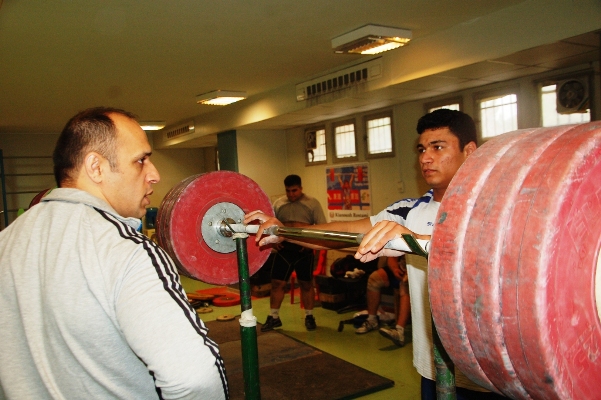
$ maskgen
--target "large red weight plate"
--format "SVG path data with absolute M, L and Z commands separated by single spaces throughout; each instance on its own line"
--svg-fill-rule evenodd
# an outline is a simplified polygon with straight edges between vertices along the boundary
M 486 144 L 467 160 L 445 194 L 434 231 L 430 259 L 430 292 L 434 319 L 446 349 L 461 370 L 469 376 L 475 364 L 506 394 L 514 398 L 594 398 L 596 394 L 596 378 L 601 372 L 598 361 L 601 344 L 595 280 L 601 240 L 601 196 L 597 177 L 601 171 L 601 135 L 599 122 L 575 127 L 542 128 L 524 135 L 521 143 L 505 135 Z M 494 169 L 481 174 L 482 168 L 476 168 L 474 155 L 493 158 Z M 499 158 L 497 149 L 487 153 L 495 142 L 514 140 L 511 148 Z M 487 181 L 481 185 L 483 175 Z
M 510 297 L 517 300 L 518 317 L 515 322 L 519 333 L 519 339 L 506 335 L 512 346 L 508 348 L 518 374 L 532 379 L 529 391 L 533 397 L 549 399 L 590 399 L 598 397 L 598 378 L 601 374 L 601 329 L 595 295 L 595 282 L 601 236 L 601 123 L 597 122 L 577 126 L 567 131 L 544 152 L 539 161 L 549 167 L 537 186 L 535 174 L 531 173 L 522 187 L 523 198 L 517 201 L 521 208 L 528 208 L 527 217 L 521 221 L 524 227 L 519 249 L 519 260 L 516 266 L 518 286 L 509 286 L 503 298 Z
M 269 215 L 273 215 L 272 207 L 267 196 L 253 180 L 238 173 L 227 171 L 217 171 L 188 178 L 173 188 L 164 199 L 157 216 L 158 242 L 172 257 L 183 275 L 212 284 L 224 285 L 238 282 L 238 264 L 236 251 L 225 253 L 215 251 L 207 245 L 201 231 L 203 217 L 210 208 L 221 203 L 230 203 L 238 207 L 245 213 L 259 209 Z M 262 249 L 254 245 L 247 246 L 249 275 L 254 275 L 269 257 L 270 249 Z
M 498 227 L 506 227 L 510 218 L 524 179 L 534 166 L 540 166 L 538 159 L 546 148 L 568 128 L 560 128 L 549 130 L 531 130 L 519 132 L 517 139 L 502 136 L 498 142 L 511 142 L 512 146 L 502 155 L 488 175 L 478 195 L 465 232 L 467 239 L 463 254 L 463 273 L 461 277 L 462 306 L 466 311 L 464 317 L 468 338 L 475 356 L 483 371 L 495 386 L 506 395 L 515 399 L 526 399 L 530 397 L 509 359 L 502 323 L 502 307 L 508 306 L 501 302 L 501 276 L 503 268 L 500 262 L 506 230 Z
M 499 392 L 482 369 L 473 352 L 468 336 L 463 314 L 461 287 L 463 271 L 463 252 L 458 250 L 464 247 L 466 241 L 470 242 L 476 238 L 466 238 L 465 231 L 478 194 L 485 183 L 490 172 L 501 157 L 521 136 L 518 132 L 505 135 L 506 141 L 491 141 L 486 144 L 490 149 L 487 153 L 481 149 L 473 153 L 455 175 L 447 191 L 440 207 L 432 238 L 428 272 L 430 301 L 434 320 L 438 334 L 445 348 L 461 371 L 474 382 L 493 391 Z

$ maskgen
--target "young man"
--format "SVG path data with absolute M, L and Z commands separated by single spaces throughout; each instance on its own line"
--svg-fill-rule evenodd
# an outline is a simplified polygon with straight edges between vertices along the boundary
M 401 237 L 402 233 L 409 233 L 421 239 L 429 239 L 440 203 L 453 176 L 462 164 L 476 149 L 476 129 L 472 118 L 463 112 L 441 109 L 425 115 L 418 121 L 417 131 L 420 136 L 417 147 L 422 175 L 431 189 L 419 199 L 405 199 L 395 203 L 373 217 L 350 222 L 337 222 L 313 227 L 317 229 L 362 233 L 366 233 L 355 257 L 365 262 L 380 256 L 399 256 L 401 252 L 382 248 L 390 240 Z M 422 399 L 436 399 L 432 336 L 431 315 L 427 287 L 427 264 L 423 258 L 408 254 L 407 259 L 408 278 L 411 297 L 411 307 L 414 365 L 422 378 Z M 457 399 L 479 399 L 500 398 L 497 394 L 487 392 L 470 381 L 458 370 L 456 370 Z M 256 238 L 260 245 L 282 240 L 273 236 L 260 237 L 264 229 L 280 222 L 258 211 L 250 213 L 245 217 L 245 223 L 258 219 L 262 222 Z
M 293 271 L 295 271 L 301 290 L 301 298 L 305 308 L 305 328 L 310 331 L 316 329 L 316 324 L 313 314 L 314 299 L 313 276 L 314 255 L 313 250 L 288 242 L 284 242 L 276 246 L 277 252 L 272 258 L 271 273 L 270 314 L 260 329 L 264 332 L 283 326 L 279 316 L 279 312 L 285 293 L 285 286 Z M 301 178 L 297 175 L 289 175 L 284 180 L 286 195 L 275 201 L 273 207 L 276 218 L 286 226 L 297 227 L 327 223 L 320 204 L 317 200 L 303 193 Z
M 228 387 L 223 363 L 217 345 L 207 337 L 207 329 L 190 306 L 182 289 L 175 266 L 166 253 L 137 231 L 153 191 L 152 185 L 160 181 L 159 173 L 150 160 L 151 148 L 144 132 L 129 112 L 111 108 L 94 108 L 79 113 L 68 122 L 59 138 L 53 155 L 55 175 L 58 187 L 0 233 L 0 398 L 31 399 L 68 398 L 120 398 L 125 399 L 192 398 L 223 399 L 228 398 Z

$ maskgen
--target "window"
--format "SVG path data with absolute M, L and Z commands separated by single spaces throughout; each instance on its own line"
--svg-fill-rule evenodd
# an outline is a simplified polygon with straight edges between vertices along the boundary
M 307 130 L 305 133 L 306 143 L 306 160 L 307 164 L 311 164 L 324 163 L 326 160 L 326 151 L 325 128 L 321 127 L 321 128 Z
M 517 94 L 508 94 L 502 96 L 484 99 L 480 100 L 481 133 L 483 139 L 490 138 L 511 131 L 517 130 Z
M 460 111 L 460 104 L 458 103 L 452 103 L 454 104 L 450 104 L 439 106 L 433 107 L 428 109 L 428 112 L 430 112 L 434 111 L 438 109 L 448 109 L 458 111 Z
M 460 96 L 457 97 L 447 98 L 426 103 L 424 105 L 425 112 L 428 113 L 438 109 L 449 109 L 457 111 L 461 111 L 463 107 L 462 108 L 463 98 Z
M 391 112 L 386 112 L 365 117 L 366 127 L 366 131 L 367 151 L 368 157 L 373 156 L 377 157 L 388 156 L 394 156 L 393 147 L 392 120 L 392 116 Z
M 335 148 L 336 158 L 339 159 L 357 158 L 356 149 L 355 126 L 354 122 L 345 121 L 334 125 Z
M 541 87 L 541 103 L 542 125 L 544 127 L 590 122 L 590 109 L 588 109 L 583 113 L 577 113 L 561 114 L 557 112 L 556 93 L 556 84 L 544 86 Z

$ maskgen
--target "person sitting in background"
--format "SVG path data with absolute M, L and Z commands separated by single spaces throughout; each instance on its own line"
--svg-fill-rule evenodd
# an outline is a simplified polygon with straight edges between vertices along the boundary
M 394 288 L 396 327 L 394 329 L 383 327 L 379 329 L 381 335 L 391 340 L 398 346 L 402 347 L 405 343 L 404 330 L 410 316 L 410 302 L 405 255 L 398 257 L 387 257 L 385 266 L 371 273 L 368 279 L 367 286 L 367 305 L 368 317 L 359 328 L 356 329 L 355 333 L 360 334 L 364 334 L 379 328 L 378 310 L 380 306 L 382 289 L 390 287 Z

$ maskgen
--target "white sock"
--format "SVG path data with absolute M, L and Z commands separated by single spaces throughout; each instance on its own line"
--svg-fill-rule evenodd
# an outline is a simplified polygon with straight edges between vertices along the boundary
M 404 336 L 404 327 L 400 326 L 401 325 L 396 325 L 396 330 L 401 334 L 399 335 Z
M 377 322 L 377 315 L 373 315 L 369 314 L 367 319 L 371 324 L 372 322 L 372 324 Z
M 311 315 L 313 315 L 313 310 L 309 310 L 305 309 L 305 312 L 306 316 Z
M 279 309 L 274 309 L 272 308 L 270 312 L 270 315 L 275 319 L 279 319 Z

